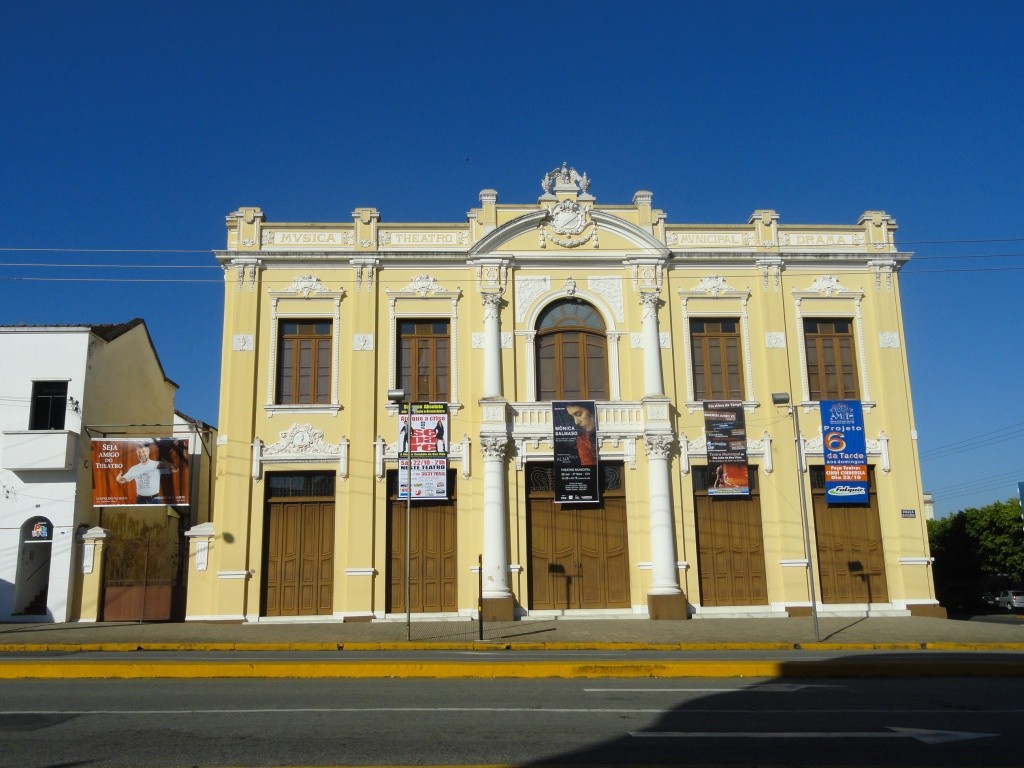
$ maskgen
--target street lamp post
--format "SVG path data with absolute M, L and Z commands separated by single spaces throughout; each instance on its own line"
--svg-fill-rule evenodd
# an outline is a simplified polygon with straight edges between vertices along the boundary
M 777 406 L 786 405 L 793 420 L 795 440 L 794 441 L 796 457 L 796 472 L 799 494 L 803 528 L 803 539 L 806 561 L 807 577 L 814 631 L 816 640 L 820 640 L 820 636 L 817 607 L 817 602 L 812 561 L 810 530 L 803 473 L 803 458 L 801 448 L 802 439 L 797 409 L 790 401 L 790 395 L 786 393 L 772 393 L 772 403 Z
M 411 600 L 410 596 L 411 586 L 410 580 L 411 557 L 411 489 L 412 485 L 411 438 L 412 407 L 407 398 L 407 392 L 403 389 L 390 389 L 387 394 L 389 401 L 400 405 L 405 404 L 407 408 L 405 428 L 406 490 L 405 547 L 405 600 L 407 635 L 407 640 L 411 641 Z M 401 458 L 401 446 L 399 446 L 399 458 Z M 398 481 L 399 492 L 402 484 Z

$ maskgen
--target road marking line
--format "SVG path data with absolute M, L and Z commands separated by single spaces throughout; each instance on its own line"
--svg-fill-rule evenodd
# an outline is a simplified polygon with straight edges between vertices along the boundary
M 653 692 L 758 692 L 793 692 L 805 689 L 839 688 L 844 686 L 785 684 L 773 684 L 759 685 L 753 684 L 752 686 L 742 687 L 696 687 L 674 688 L 583 688 L 584 692 L 638 692 L 642 693 Z
M 630 736 L 638 738 L 703 738 L 812 739 L 849 739 L 912 738 L 928 744 L 938 744 L 998 736 L 999 734 L 890 727 L 888 731 L 872 731 L 850 732 L 836 731 L 814 732 L 652 732 L 630 732 Z

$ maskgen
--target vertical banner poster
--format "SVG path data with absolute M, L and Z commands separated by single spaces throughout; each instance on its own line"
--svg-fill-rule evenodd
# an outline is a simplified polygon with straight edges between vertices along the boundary
M 597 432 L 598 425 L 595 401 L 553 401 L 552 406 L 554 475 L 554 503 L 600 503 Z
M 124 506 L 188 506 L 190 482 L 188 438 L 154 438 L 96 438 L 91 441 L 92 453 L 93 507 Z
M 414 403 L 402 405 L 399 417 L 399 463 L 398 496 L 402 500 L 409 497 L 409 481 L 411 477 L 413 499 L 448 499 L 447 477 L 448 473 L 448 405 L 444 403 Z M 408 461 L 410 452 L 412 465 L 410 474 Z
M 864 431 L 862 406 L 859 400 L 821 400 L 820 404 L 825 470 L 825 493 L 828 504 L 856 504 L 869 502 L 866 455 L 866 441 Z
M 749 483 L 746 434 L 742 401 L 704 401 L 704 413 L 707 457 L 710 477 L 707 491 L 709 496 L 736 496 L 749 494 Z

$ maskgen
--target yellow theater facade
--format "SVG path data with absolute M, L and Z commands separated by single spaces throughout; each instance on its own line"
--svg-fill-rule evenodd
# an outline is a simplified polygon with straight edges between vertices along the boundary
M 217 472 L 212 521 L 191 530 L 187 619 L 263 621 L 405 619 L 443 618 L 501 620 L 558 616 L 663 618 L 806 615 L 814 599 L 819 615 L 939 614 L 933 589 L 899 291 L 899 271 L 910 256 L 894 244 L 895 221 L 873 210 L 849 225 L 785 225 L 773 210 L 758 210 L 739 225 L 672 224 L 642 190 L 627 204 L 597 204 L 589 178 L 564 165 L 544 175 L 536 203 L 507 204 L 488 188 L 461 223 L 387 223 L 375 208 L 359 208 L 343 223 L 269 222 L 259 208 L 243 207 L 227 216 L 227 248 L 215 254 L 225 270 L 225 301 Z M 411 402 L 447 403 L 447 498 L 408 503 L 399 497 L 400 419 L 394 389 Z M 556 502 L 552 400 L 596 403 L 600 503 Z M 870 493 L 867 503 L 832 505 L 824 493 L 821 400 L 856 400 L 862 409 Z M 729 402 L 743 413 L 749 494 L 714 495 L 704 414 L 708 402 Z

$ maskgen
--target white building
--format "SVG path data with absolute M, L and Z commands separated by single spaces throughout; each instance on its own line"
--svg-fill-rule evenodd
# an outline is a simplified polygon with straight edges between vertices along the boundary
M 101 511 L 92 507 L 89 425 L 172 425 L 177 385 L 165 375 L 142 318 L 118 324 L 96 325 L 0 326 L 0 359 L 5 363 L 0 383 L 0 621 L 53 622 L 96 619 L 101 612 L 102 578 L 82 578 L 99 572 L 91 558 L 97 548 L 85 533 L 91 530 L 103 538 Z

